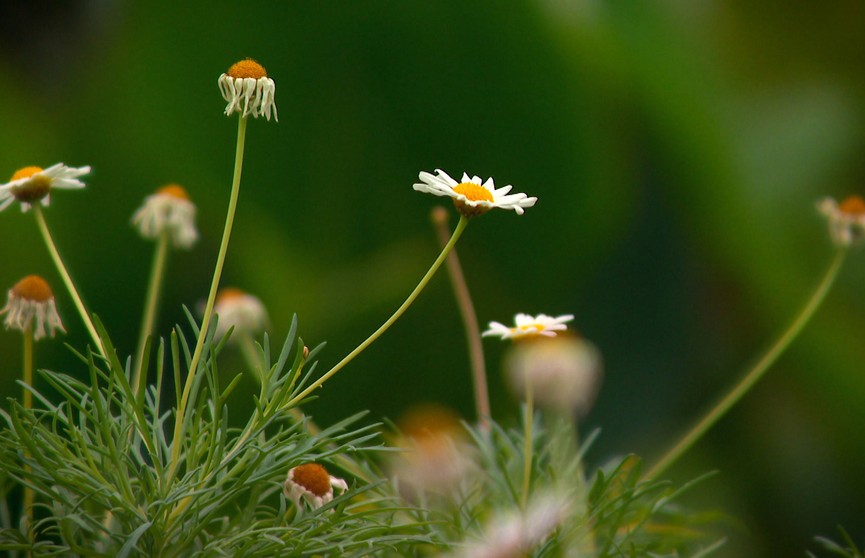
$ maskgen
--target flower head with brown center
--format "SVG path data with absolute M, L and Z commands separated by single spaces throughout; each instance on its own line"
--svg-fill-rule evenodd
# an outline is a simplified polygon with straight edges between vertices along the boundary
M 22 279 L 8 291 L 8 297 L 6 306 L 0 310 L 0 315 L 6 314 L 5 325 L 6 329 L 17 329 L 21 331 L 25 331 L 32 328 L 36 340 L 49 335 L 53 338 L 57 330 L 65 332 L 63 325 L 57 312 L 53 293 L 46 281 L 37 275 L 31 275 Z
M 275 82 L 267 76 L 266 70 L 257 62 L 251 59 L 245 59 L 232 65 L 227 72 L 222 74 L 218 80 L 218 84 L 223 97 L 227 103 L 225 114 L 230 115 L 235 112 L 240 113 L 244 118 L 250 115 L 254 117 L 264 116 L 269 122 L 272 113 L 275 120 L 278 121 L 277 111 L 275 103 Z
M 559 332 L 567 329 L 566 323 L 574 319 L 574 315 L 565 315 L 554 317 L 543 314 L 533 316 L 526 314 L 518 313 L 515 318 L 515 327 L 509 327 L 496 321 L 490 322 L 488 331 L 483 332 L 482 336 L 499 336 L 503 339 L 516 339 L 537 336 L 554 337 Z
M 220 290 L 217 296 L 214 311 L 219 316 L 215 336 L 224 336 L 233 326 L 235 336 L 240 334 L 255 335 L 264 330 L 268 323 L 268 315 L 265 307 L 260 299 L 239 289 L 231 287 L 227 287 Z
M 302 507 L 301 500 L 306 501 L 313 509 L 317 509 L 334 499 L 334 487 L 344 492 L 349 488 L 344 480 L 331 476 L 323 466 L 317 463 L 307 463 L 292 468 L 288 473 L 283 492 L 285 497 L 293 501 L 300 511 Z
M 535 205 L 537 197 L 528 197 L 525 193 L 509 194 L 512 189 L 511 184 L 496 190 L 493 178 L 488 178 L 484 183 L 479 176 L 470 177 L 464 173 L 459 183 L 439 168 L 435 175 L 425 172 L 418 173 L 421 182 L 413 185 L 414 190 L 440 196 L 447 196 L 452 198 L 457 209 L 463 216 L 470 217 L 483 214 L 493 208 L 511 209 L 520 215 L 524 213 L 524 209 Z
M 195 225 L 196 206 L 190 201 L 188 194 L 184 188 L 176 184 L 168 184 L 146 198 L 144 203 L 133 215 L 132 222 L 138 229 L 142 236 L 149 239 L 156 239 L 164 232 L 169 233 L 175 247 L 188 249 L 198 240 L 198 232 Z
M 45 169 L 35 166 L 24 167 L 15 172 L 9 182 L 0 186 L 0 212 L 16 200 L 21 203 L 22 211 L 27 211 L 35 202 L 47 207 L 50 201 L 50 193 L 52 189 L 81 189 L 86 185 L 77 178 L 90 172 L 90 166 L 75 168 L 59 163 Z
M 861 242 L 865 237 L 865 200 L 857 195 L 846 197 L 840 204 L 831 198 L 825 198 L 818 203 L 818 210 L 828 218 L 830 234 L 835 244 L 841 246 L 848 246 Z

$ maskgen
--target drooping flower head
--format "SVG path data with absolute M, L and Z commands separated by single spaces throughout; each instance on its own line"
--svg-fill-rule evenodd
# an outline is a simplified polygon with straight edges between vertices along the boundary
M 9 182 L 0 186 L 0 212 L 16 200 L 20 202 L 22 211 L 27 211 L 35 202 L 47 207 L 50 201 L 50 193 L 52 189 L 81 189 L 86 185 L 77 178 L 90 172 L 90 166 L 75 168 L 59 163 L 45 169 L 35 166 L 24 167 L 15 172 Z
M 559 332 L 567 329 L 566 323 L 573 320 L 574 316 L 569 314 L 556 317 L 541 314 L 534 316 L 522 313 L 518 313 L 515 317 L 515 327 L 510 327 L 498 322 L 490 322 L 488 331 L 483 332 L 482 336 L 499 336 L 503 339 L 517 339 L 525 337 L 541 336 L 554 337 Z
M 132 222 L 138 229 L 142 236 L 149 239 L 157 239 L 162 233 L 167 231 L 171 236 L 174 246 L 178 248 L 189 249 L 197 240 L 199 235 L 195 225 L 196 207 L 190 200 L 187 191 L 178 184 L 169 184 L 159 189 L 153 194 L 147 197 L 144 203 L 133 215 Z
M 31 275 L 22 279 L 9 290 L 6 306 L 0 310 L 0 315 L 6 314 L 5 325 L 6 329 L 17 329 L 23 332 L 30 328 L 33 329 L 34 339 L 38 340 L 47 335 L 54 337 L 57 330 L 66 333 L 57 311 L 53 293 L 46 281 L 37 275 Z
M 830 234 L 834 243 L 840 246 L 849 246 L 861 242 L 865 237 L 865 200 L 857 195 L 846 197 L 839 205 L 833 198 L 825 198 L 818 203 L 818 210 L 828 218 Z
M 307 463 L 292 468 L 288 473 L 283 492 L 286 498 L 294 502 L 298 509 L 302 509 L 302 501 L 307 502 L 312 509 L 317 509 L 333 500 L 334 496 L 334 487 L 344 491 L 348 490 L 348 485 L 344 480 L 331 476 L 323 466 L 317 463 Z
M 219 87 L 223 97 L 227 103 L 225 114 L 240 113 L 243 118 L 249 115 L 256 117 L 263 116 L 269 121 L 272 113 L 275 120 L 278 121 L 277 111 L 275 103 L 275 82 L 268 77 L 265 68 L 257 62 L 251 59 L 245 59 L 232 65 L 227 72 L 222 74 L 218 81 Z
M 509 194 L 512 189 L 511 185 L 496 189 L 492 178 L 488 178 L 483 184 L 479 176 L 469 177 L 465 172 L 459 183 L 442 170 L 436 168 L 435 175 L 425 172 L 419 172 L 420 183 L 413 184 L 414 190 L 440 196 L 447 196 L 452 198 L 457 209 L 463 216 L 470 217 L 483 214 L 493 208 L 511 209 L 521 216 L 524 212 L 524 208 L 535 206 L 537 197 L 528 197 L 525 193 Z
M 235 339 L 241 334 L 255 335 L 266 329 L 268 322 L 268 314 L 260 299 L 237 288 L 227 287 L 218 292 L 214 309 L 219 318 L 215 334 L 217 336 L 225 335 L 230 328 L 234 328 Z

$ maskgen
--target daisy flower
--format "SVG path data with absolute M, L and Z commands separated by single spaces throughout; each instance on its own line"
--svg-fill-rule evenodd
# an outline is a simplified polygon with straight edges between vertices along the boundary
M 20 169 L 14 173 L 10 181 L 0 186 L 0 212 L 17 200 L 21 203 L 22 211 L 28 211 L 31 205 L 38 202 L 47 207 L 50 201 L 50 191 L 55 188 L 60 189 L 79 189 L 85 186 L 77 177 L 90 173 L 91 168 L 87 166 L 76 168 L 59 163 L 45 169 L 35 166 L 30 166 Z
M 841 246 L 848 246 L 861 242 L 865 236 L 865 200 L 858 196 L 849 196 L 839 204 L 833 198 L 826 198 L 818 203 L 818 210 L 828 218 L 830 234 L 835 244 Z
M 29 328 L 33 328 L 35 341 L 49 335 L 53 338 L 57 330 L 66 333 L 57 311 L 53 293 L 46 281 L 37 275 L 31 275 L 22 279 L 8 291 L 8 298 L 6 306 L 0 310 L 0 315 L 6 314 L 5 325 L 6 329 L 17 329 L 23 332 Z
M 307 463 L 290 469 L 284 484 L 284 496 L 293 501 L 298 509 L 302 509 L 301 500 L 305 500 L 313 509 L 317 509 L 333 500 L 334 496 L 333 488 L 337 488 L 344 492 L 349 488 L 344 480 L 331 476 L 322 465 L 315 463 Z
M 425 172 L 419 172 L 420 183 L 413 184 L 414 190 L 440 196 L 448 196 L 452 198 L 457 209 L 463 216 L 470 217 L 483 214 L 493 208 L 511 209 L 521 216 L 524 212 L 524 208 L 531 207 L 537 202 L 537 197 L 528 197 L 525 193 L 507 194 L 513 189 L 511 185 L 496 189 L 492 178 L 488 178 L 485 183 L 477 176 L 470 177 L 464 173 L 459 183 L 442 170 L 436 169 L 436 175 Z
M 275 92 L 275 84 L 273 80 L 267 77 L 267 73 L 264 67 L 252 59 L 245 59 L 232 65 L 227 72 L 222 74 L 218 80 L 219 87 L 223 97 L 227 103 L 225 114 L 240 113 L 243 118 L 251 114 L 254 117 L 264 116 L 269 122 L 272 111 L 274 120 L 278 121 L 277 112 L 274 98 Z
M 214 310 L 219 318 L 215 335 L 223 337 L 233 326 L 235 335 L 242 333 L 254 335 L 264 330 L 268 323 L 268 314 L 260 299 L 237 288 L 228 287 L 220 290 L 217 296 Z
M 489 323 L 489 329 L 483 332 L 482 336 L 499 336 L 503 339 L 516 339 L 535 336 L 555 337 L 557 331 L 563 331 L 567 329 L 566 323 L 573 320 L 574 316 L 569 314 L 556 317 L 540 314 L 536 316 L 520 313 L 515 316 L 515 327 L 509 327 L 494 321 Z
M 170 184 L 161 188 L 155 193 L 147 197 L 144 203 L 133 215 L 132 222 L 138 229 L 142 236 L 149 239 L 157 239 L 165 230 L 170 233 L 175 247 L 189 249 L 198 240 L 198 232 L 195 225 L 196 206 L 190 201 L 188 194 L 184 188 L 176 184 Z

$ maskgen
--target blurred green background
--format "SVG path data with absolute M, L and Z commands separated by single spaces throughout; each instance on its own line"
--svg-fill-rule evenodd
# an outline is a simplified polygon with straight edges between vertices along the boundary
M 771 0 L 620 2 L 546 0 L 501 2 L 202 2 L 93 2 L 3 2 L 0 13 L 0 173 L 58 162 L 94 167 L 83 192 L 57 192 L 46 215 L 83 294 L 125 352 L 133 349 L 153 246 L 138 237 L 128 220 L 145 196 L 169 181 L 185 185 L 198 205 L 202 242 L 171 260 L 159 331 L 184 320 L 180 305 L 196 306 L 206 295 L 227 205 L 236 130 L 235 119 L 226 119 L 215 79 L 239 58 L 256 57 L 276 82 L 280 123 L 250 122 L 240 207 L 223 282 L 257 294 L 268 306 L 278 344 L 295 312 L 308 345 L 328 341 L 319 366 L 330 367 L 380 324 L 409 292 L 438 252 L 428 213 L 441 200 L 410 190 L 419 170 L 479 174 L 540 198 L 523 217 L 499 211 L 475 220 L 458 246 L 481 321 L 509 321 L 515 312 L 576 313 L 574 326 L 603 350 L 607 377 L 584 429 L 603 428 L 588 458 L 593 465 L 632 451 L 652 460 L 737 377 L 796 312 L 831 259 L 831 242 L 813 204 L 821 197 L 863 193 L 865 133 L 865 6 L 858 0 L 818 3 Z M 799 556 L 842 523 L 860 543 L 865 539 L 865 292 L 865 253 L 852 253 L 835 290 L 804 334 L 754 391 L 668 475 L 680 483 L 713 469 L 720 473 L 688 494 L 687 504 L 728 514 L 721 530 L 731 538 L 720 556 Z M 391 332 L 332 380 L 308 410 L 323 425 L 362 409 L 393 419 L 416 402 L 441 401 L 473 419 L 468 363 L 461 322 L 445 274 L 441 274 Z M 38 236 L 32 216 L 12 208 L 0 215 L 0 286 L 37 272 L 54 284 L 73 347 L 87 344 L 84 331 Z M 502 343 L 485 341 L 495 417 L 512 424 L 518 410 L 499 378 Z M 0 394 L 16 396 L 21 338 L 10 332 L 0 334 Z M 62 342 L 38 345 L 37 366 L 83 372 Z M 226 354 L 227 373 L 242 370 L 238 355 Z

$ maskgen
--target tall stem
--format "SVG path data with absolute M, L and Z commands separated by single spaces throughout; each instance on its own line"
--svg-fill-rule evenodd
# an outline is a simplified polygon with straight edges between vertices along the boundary
M 151 270 L 137 347 L 135 354 L 136 361 L 134 377 L 132 385 L 133 392 L 137 395 L 143 375 L 146 382 L 146 375 L 142 367 L 145 360 L 144 353 L 147 339 L 153 333 L 159 302 L 166 264 L 170 237 L 169 230 L 163 230 L 158 239 Z
M 23 329 L 23 369 L 22 378 L 25 385 L 23 392 L 23 405 L 24 409 L 29 411 L 32 407 L 32 393 L 30 390 L 33 384 L 33 332 L 32 323 Z M 23 499 L 24 512 L 26 520 L 26 527 L 30 541 L 35 543 L 35 536 L 33 516 L 34 494 L 32 489 L 29 485 L 25 485 Z M 29 475 L 31 469 L 28 464 L 25 468 L 25 474 Z
M 524 432 L 524 465 L 522 489 L 522 506 L 524 510 L 527 504 L 530 490 L 531 468 L 533 453 L 533 425 L 534 421 L 533 388 L 531 378 L 525 377 L 525 396 L 526 400 Z
M 172 478 L 176 471 L 183 442 L 183 438 L 186 407 L 189 399 L 203 351 L 204 344 L 210 325 L 216 296 L 222 272 L 233 225 L 237 205 L 242 169 L 247 118 L 241 116 L 239 119 L 233 177 L 229 204 L 222 239 L 200 330 L 195 349 L 190 364 L 188 374 L 176 415 L 172 446 L 172 458 L 168 478 Z
M 419 283 L 408 297 L 389 319 L 385 322 L 363 342 L 332 368 L 311 384 L 304 390 L 286 403 L 286 409 L 294 406 L 314 391 L 362 352 L 375 341 L 407 310 L 429 282 L 451 251 L 468 224 L 468 217 L 462 216 L 449 240 L 437 258 Z
M 477 415 L 481 431 L 489 431 L 489 421 L 491 414 L 484 355 L 476 312 L 471 297 L 461 266 L 456 249 L 453 249 L 447 258 L 446 263 L 448 272 L 465 329 L 472 371 L 474 394 Z M 441 246 L 446 245 L 448 238 L 447 226 L 448 222 L 448 213 L 443 207 L 439 206 L 432 211 L 432 216 Z
M 791 324 L 753 367 L 739 382 L 662 457 L 657 464 L 644 475 L 645 480 L 655 479 L 675 462 L 692 446 L 731 408 L 751 389 L 805 327 L 822 303 L 837 277 L 847 252 L 846 248 L 839 248 L 826 272 L 813 293 Z
M 32 205 L 35 218 L 39 229 L 42 235 L 50 254 L 65 285 L 93 341 L 103 358 L 107 358 L 107 355 L 95 327 L 85 306 L 57 249 L 46 222 L 40 204 L 37 203 Z

